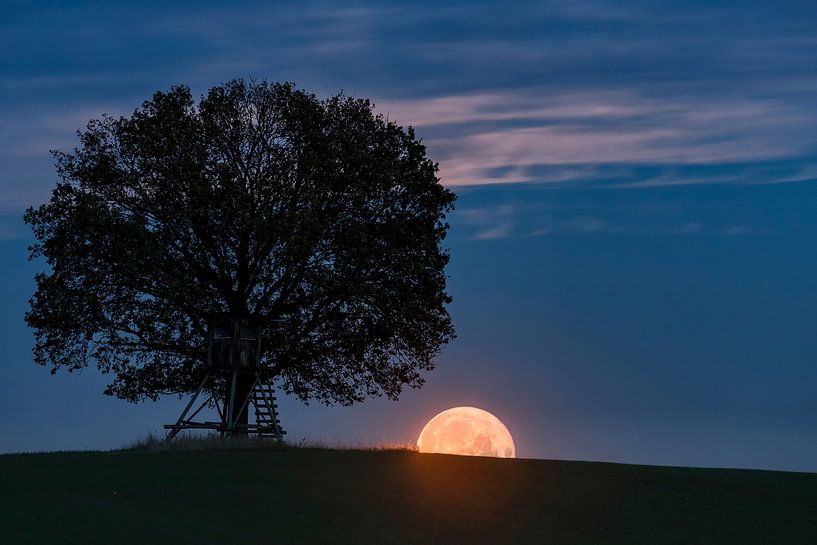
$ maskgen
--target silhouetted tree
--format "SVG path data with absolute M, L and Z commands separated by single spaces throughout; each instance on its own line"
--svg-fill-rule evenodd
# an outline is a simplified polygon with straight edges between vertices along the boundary
M 262 363 L 286 390 L 305 400 L 350 404 L 376 394 L 396 398 L 405 385 L 422 385 L 421 371 L 433 368 L 435 355 L 453 336 L 444 268 L 450 258 L 441 245 L 449 226 L 444 220 L 456 197 L 436 178 L 437 167 L 413 132 L 374 114 L 370 101 L 338 95 L 323 101 L 290 85 L 235 80 L 210 90 L 197 105 L 186 86 L 157 93 L 129 117 L 93 119 L 79 135 L 80 145 L 71 153 L 55 152 L 60 179 L 48 203 L 26 212 L 25 221 L 32 227 L 37 241 L 31 248 L 31 258 L 45 257 L 49 270 L 36 276 L 37 287 L 25 319 L 35 332 L 34 360 L 53 369 L 78 370 L 92 362 L 115 378 L 104 392 L 132 402 L 194 391 L 205 371 L 207 320 L 222 314 L 258 321 L 263 332 Z

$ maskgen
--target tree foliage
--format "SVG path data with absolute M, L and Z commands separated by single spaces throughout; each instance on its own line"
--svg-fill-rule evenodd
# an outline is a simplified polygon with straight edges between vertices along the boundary
M 35 362 L 72 371 L 93 363 L 114 377 L 105 392 L 131 402 L 193 391 L 204 374 L 207 321 L 222 314 L 258 321 L 263 333 L 262 364 L 287 390 L 303 399 L 349 404 L 377 394 L 396 398 L 405 385 L 419 387 L 440 349 L 453 337 L 444 269 L 450 257 L 441 245 L 449 225 L 444 221 L 456 197 L 439 182 L 436 166 L 415 134 L 374 113 L 370 101 L 338 95 L 322 100 L 291 85 L 235 80 L 211 89 L 197 104 L 186 86 L 157 93 L 129 116 L 90 121 L 73 153 L 55 152 L 60 180 L 47 204 L 27 210 L 25 220 L 33 229 L 37 241 L 31 248 L 31 258 L 44 257 L 49 269 L 39 275 L 26 320 L 35 332 Z

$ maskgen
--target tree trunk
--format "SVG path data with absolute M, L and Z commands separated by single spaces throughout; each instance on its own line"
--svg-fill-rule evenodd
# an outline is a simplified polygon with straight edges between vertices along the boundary
M 235 426 L 233 437 L 240 438 L 247 437 L 247 426 L 249 422 L 249 418 L 250 400 L 244 405 L 245 401 L 251 395 L 254 377 L 246 373 L 237 373 L 236 380 L 233 412 L 233 419 Z M 242 411 L 242 404 L 244 407 Z

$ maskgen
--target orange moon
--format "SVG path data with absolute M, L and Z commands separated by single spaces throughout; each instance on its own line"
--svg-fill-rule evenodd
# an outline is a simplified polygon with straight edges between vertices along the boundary
M 507 427 L 497 418 L 487 411 L 473 407 L 456 407 L 441 412 L 429 421 L 422 430 L 417 441 L 418 450 L 422 453 L 436 453 L 509 458 L 515 458 L 515 444 Z

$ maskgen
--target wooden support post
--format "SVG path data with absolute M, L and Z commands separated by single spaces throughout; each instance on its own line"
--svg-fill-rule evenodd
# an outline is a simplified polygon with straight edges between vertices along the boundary
M 230 396 L 229 398 L 227 414 L 228 435 L 232 438 L 232 434 L 234 423 L 233 417 L 234 413 L 235 395 L 237 376 L 237 368 L 234 368 L 232 375 Z
M 188 412 L 210 378 L 210 374 L 207 374 L 202 381 L 177 421 L 175 426 L 169 433 L 165 440 L 165 442 L 172 440 L 181 428 L 180 426 Z

